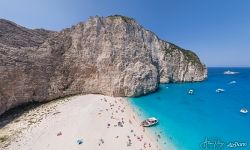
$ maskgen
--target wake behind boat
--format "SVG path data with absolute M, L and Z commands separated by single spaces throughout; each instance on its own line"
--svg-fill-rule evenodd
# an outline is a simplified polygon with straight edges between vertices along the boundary
M 141 126 L 146 127 L 150 127 L 157 124 L 158 122 L 158 120 L 154 117 L 150 117 L 152 118 L 149 118 L 141 122 Z
M 235 72 L 228 70 L 229 71 L 225 71 L 224 74 L 227 75 L 231 75 L 238 74 L 240 72 Z

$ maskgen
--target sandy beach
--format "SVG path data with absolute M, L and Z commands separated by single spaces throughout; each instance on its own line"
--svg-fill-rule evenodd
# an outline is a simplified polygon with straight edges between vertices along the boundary
M 12 121 L 0 129 L 0 139 L 1 137 L 0 149 L 13 150 L 81 150 L 79 149 L 106 150 L 116 149 L 123 150 L 158 150 L 162 149 L 157 140 L 147 129 L 140 126 L 140 120 L 127 101 L 122 98 L 116 98 L 100 95 L 95 95 L 92 94 L 88 95 L 80 95 L 50 102 L 28 111 Z

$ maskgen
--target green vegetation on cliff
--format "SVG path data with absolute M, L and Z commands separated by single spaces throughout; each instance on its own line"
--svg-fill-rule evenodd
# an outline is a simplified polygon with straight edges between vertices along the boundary
M 197 55 L 193 52 L 189 50 L 183 50 L 182 48 L 182 51 L 184 54 L 188 62 L 191 62 L 193 64 L 199 63 L 200 61 Z
M 197 55 L 193 52 L 189 50 L 186 50 L 173 44 L 169 44 L 171 45 L 167 48 L 163 49 L 164 52 L 165 50 L 165 55 L 169 54 L 172 58 L 173 56 L 174 51 L 179 50 L 184 54 L 185 58 L 187 61 L 192 63 L 193 64 L 200 63 L 200 61 Z
M 130 23 L 131 21 L 134 22 L 135 22 L 135 19 L 125 16 L 119 15 L 111 15 L 106 18 L 115 19 L 120 18 L 126 22 L 126 23 Z

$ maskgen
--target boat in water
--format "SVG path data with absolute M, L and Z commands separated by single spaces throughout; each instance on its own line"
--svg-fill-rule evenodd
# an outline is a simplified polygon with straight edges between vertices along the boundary
M 245 114 L 249 112 L 248 111 L 246 108 L 242 108 L 240 111 L 240 112 Z
M 152 118 L 149 118 L 141 122 L 141 126 L 145 127 L 149 127 L 157 124 L 158 122 L 158 120 L 154 117 L 150 117 Z
M 225 71 L 224 74 L 227 75 L 231 75 L 238 74 L 240 72 L 235 72 L 228 70 L 229 71 Z
M 234 81 L 232 81 L 227 84 L 236 84 L 238 82 Z
M 220 88 L 215 91 L 218 93 L 222 93 L 226 91 L 224 89 L 220 89 Z
M 189 95 L 193 95 L 194 94 L 194 90 L 190 89 L 188 92 Z

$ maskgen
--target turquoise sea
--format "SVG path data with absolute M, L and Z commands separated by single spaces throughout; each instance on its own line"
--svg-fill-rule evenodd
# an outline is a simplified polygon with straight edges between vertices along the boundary
M 208 78 L 205 82 L 177 84 L 161 84 L 159 89 L 157 92 L 141 97 L 130 99 L 130 103 L 142 114 L 142 118 L 145 118 L 153 116 L 159 118 L 159 124 L 152 129 L 162 133 L 161 143 L 164 143 L 164 141 L 171 142 L 177 149 L 182 150 L 223 149 L 250 150 L 250 112 L 246 114 L 240 113 L 240 109 L 244 107 L 250 111 L 250 68 L 208 68 Z M 239 72 L 239 74 L 229 75 L 224 75 L 223 72 L 228 70 Z M 225 93 L 216 93 L 216 89 L 220 88 L 224 89 Z M 194 95 L 188 95 L 189 88 L 194 90 Z M 232 81 L 237 81 L 233 84 L 228 84 Z

